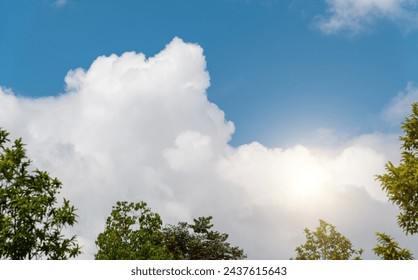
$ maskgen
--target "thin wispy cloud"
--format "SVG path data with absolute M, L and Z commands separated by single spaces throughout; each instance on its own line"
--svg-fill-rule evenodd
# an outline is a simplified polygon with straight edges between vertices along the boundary
M 61 8 L 68 4 L 68 0 L 57 0 L 53 2 L 53 6 L 57 8 Z
M 356 34 L 367 29 L 381 20 L 387 20 L 401 26 L 406 29 L 415 29 L 418 25 L 418 1 L 414 0 L 325 0 L 327 8 L 326 14 L 317 17 L 316 25 L 324 34 L 337 34 L 341 33 Z
M 418 89 L 414 83 L 409 83 L 404 91 L 399 92 L 391 101 L 386 108 L 382 111 L 382 115 L 383 119 L 394 125 L 396 125 L 403 121 L 410 113 L 411 108 L 411 104 L 418 101 Z

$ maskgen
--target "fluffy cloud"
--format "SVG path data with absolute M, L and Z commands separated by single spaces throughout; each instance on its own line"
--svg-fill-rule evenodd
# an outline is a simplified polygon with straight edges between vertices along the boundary
M 318 18 L 317 25 L 320 30 L 327 34 L 331 34 L 348 31 L 350 33 L 356 33 L 362 30 L 367 26 L 379 19 L 388 19 L 398 22 L 407 26 L 415 28 L 418 22 L 416 18 L 418 14 L 417 7 L 418 1 L 414 0 L 326 0 L 328 16 Z
M 392 149 L 396 144 L 396 137 L 374 134 L 354 138 L 331 150 L 325 148 L 319 149 L 298 145 L 287 148 L 268 148 L 256 142 L 234 148 L 228 144 L 234 132 L 234 124 L 226 120 L 223 111 L 207 99 L 206 91 L 210 83 L 202 48 L 176 38 L 154 57 L 147 58 L 144 54 L 131 52 L 118 55 L 98 57 L 87 70 L 77 69 L 70 71 L 65 79 L 67 91 L 54 97 L 34 99 L 18 97 L 10 90 L 0 89 L 0 123 L 16 137 L 23 137 L 30 157 L 36 166 L 58 177 L 65 184 L 62 194 L 78 207 L 79 225 L 70 230 L 79 236 L 83 246 L 84 258 L 91 258 L 96 250 L 94 243 L 97 234 L 103 230 L 105 219 L 114 203 L 119 200 L 144 200 L 168 222 L 175 223 L 203 215 L 214 215 L 217 229 L 229 233 L 233 243 L 243 247 L 250 258 L 290 258 L 293 254 L 293 250 L 303 239 L 303 228 L 316 226 L 318 219 L 322 218 L 336 225 L 359 246 L 369 250 L 374 241 L 374 232 L 378 230 L 401 236 L 395 222 L 396 209 L 386 202 L 374 175 L 384 172 L 384 163 L 393 157 Z

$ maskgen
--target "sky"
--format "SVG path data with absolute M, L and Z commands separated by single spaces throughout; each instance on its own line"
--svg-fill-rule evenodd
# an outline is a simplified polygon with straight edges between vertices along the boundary
M 244 249 L 250 259 L 287 259 L 295 255 L 294 248 L 304 241 L 303 228 L 316 228 L 321 218 L 332 224 L 352 241 L 354 247 L 365 249 L 364 258 L 374 259 L 372 249 L 376 243 L 375 231 L 386 232 L 418 255 L 415 236 L 405 236 L 396 223 L 397 208 L 388 201 L 374 175 L 385 173 L 384 164 L 389 161 L 400 162 L 400 124 L 410 112 L 410 104 L 418 100 L 418 0 L 227 0 L 199 1 L 180 0 L 166 1 L 91 1 L 61 0 L 23 1 L 0 0 L 0 126 L 10 132 L 12 138 L 22 137 L 34 165 L 63 181 L 62 196 L 68 198 L 78 209 L 79 223 L 67 232 L 76 235 L 83 248 L 82 259 L 91 259 L 97 251 L 94 240 L 104 228 L 105 220 L 117 200 L 144 201 L 168 223 L 174 224 L 201 216 L 213 215 L 216 229 L 229 234 L 232 243 Z

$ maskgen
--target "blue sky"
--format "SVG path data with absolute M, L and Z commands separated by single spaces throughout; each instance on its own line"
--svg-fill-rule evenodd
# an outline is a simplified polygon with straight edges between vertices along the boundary
M 314 25 L 319 17 L 327 17 L 327 7 L 325 1 L 304 1 L 300 0 L 270 1 L 219 0 L 209 1 L 82 1 L 68 0 L 59 5 L 52 1 L 1 1 L 0 18 L 0 85 L 13 89 L 17 95 L 35 97 L 55 95 L 63 91 L 64 83 L 63 79 L 69 70 L 79 67 L 87 68 L 98 55 L 121 54 L 126 51 L 136 51 L 151 56 L 156 53 L 176 35 L 186 41 L 199 43 L 204 50 L 211 79 L 211 86 L 208 90 L 209 99 L 225 111 L 226 117 L 235 123 L 237 129 L 231 144 L 237 145 L 256 139 L 269 146 L 288 145 L 294 141 L 301 141 L 316 128 L 342 129 L 353 135 L 373 130 L 378 124 L 375 119 L 379 112 L 398 91 L 403 91 L 408 82 L 418 81 L 418 55 L 415 49 L 418 43 L 418 32 L 404 27 L 389 19 L 379 18 L 360 32 L 341 32 L 337 34 L 326 34 Z
M 399 123 L 409 114 L 410 104 L 418 100 L 418 0 L 246 0 L 94 1 L 60 0 L 22 1 L 0 0 L 0 126 L 11 132 L 11 137 L 23 137 L 30 157 L 38 168 L 47 170 L 63 182 L 62 195 L 74 203 L 79 212 L 79 224 L 68 232 L 78 235 L 83 250 L 82 258 L 91 259 L 97 251 L 94 241 L 116 200 L 144 200 L 169 223 L 189 221 L 194 217 L 212 215 L 218 229 L 230 234 L 231 242 L 244 248 L 250 259 L 288 259 L 294 255 L 294 248 L 304 240 L 303 227 L 314 228 L 320 218 L 334 225 L 351 239 L 355 247 L 365 248 L 365 258 L 376 258 L 372 251 L 376 231 L 385 232 L 397 239 L 402 247 L 410 247 L 417 256 L 416 237 L 406 237 L 396 223 L 397 207 L 388 201 L 374 175 L 383 174 L 386 161 L 399 162 Z

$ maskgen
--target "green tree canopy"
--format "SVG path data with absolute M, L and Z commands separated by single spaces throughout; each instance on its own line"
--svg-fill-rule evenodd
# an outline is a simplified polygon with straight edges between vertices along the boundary
M 378 256 L 383 260 L 410 260 L 414 259 L 412 254 L 408 249 L 404 249 L 400 248 L 397 242 L 390 236 L 384 233 L 378 233 L 380 232 L 376 233 L 377 237 L 378 243 L 373 249 L 374 253 Z
M 212 216 L 201 217 L 194 219 L 194 223 L 190 224 L 183 222 L 178 223 L 178 225 L 165 227 L 164 230 L 166 241 L 166 245 L 173 254 L 176 259 L 201 260 L 237 260 L 247 258 L 243 250 L 238 247 L 231 246 L 227 240 L 229 236 L 227 234 L 212 230 L 213 224 L 211 224 Z
M 397 217 L 398 225 L 403 229 L 406 234 L 414 234 L 418 232 L 418 102 L 412 105 L 412 112 L 409 118 L 406 118 L 401 127 L 404 131 L 404 135 L 400 137 L 401 143 L 402 157 L 399 165 L 395 166 L 390 160 L 386 165 L 386 174 L 378 175 L 377 178 L 380 181 L 382 188 L 387 194 L 389 200 L 400 208 L 400 212 Z
M 56 178 L 51 178 L 47 172 L 38 170 L 30 171 L 31 161 L 27 158 L 25 149 L 21 139 L 16 139 L 13 144 L 9 145 L 9 133 L 0 128 L 0 259 L 66 259 L 80 255 L 80 248 L 76 240 L 76 235 L 66 239 L 61 232 L 67 226 L 73 226 L 76 222 L 75 208 L 65 198 L 61 207 L 57 206 L 57 195 L 62 186 L 60 181 Z
M 316 231 L 311 231 L 306 228 L 304 230 L 306 238 L 306 242 L 295 249 L 297 255 L 294 259 L 298 260 L 339 260 L 360 259 L 363 252 L 363 249 L 354 249 L 350 240 L 336 230 L 334 226 L 320 219 L 320 225 L 316 229 Z
M 133 203 L 124 202 L 117 202 L 116 206 L 112 207 L 111 215 L 107 218 L 105 231 L 99 234 L 96 241 L 98 249 L 95 259 L 102 260 L 151 260 L 172 259 L 172 255 L 167 249 L 164 244 L 164 235 L 162 231 L 162 221 L 159 215 L 152 212 L 145 202 Z
M 132 259 L 155 259 L 177 259 L 181 260 L 186 259 L 214 260 L 237 259 L 241 259 L 245 258 L 243 251 L 237 247 L 232 247 L 227 241 L 228 235 L 211 230 L 212 226 L 211 221 L 212 217 L 202 217 L 195 219 L 193 224 L 189 224 L 185 222 L 181 222 L 174 226 L 170 225 L 163 228 L 161 218 L 157 213 L 153 213 L 147 206 L 145 202 L 135 203 L 129 203 L 125 201 L 119 202 L 113 208 L 111 214 L 106 221 L 106 227 L 103 233 L 99 234 L 96 241 L 98 252 L 95 256 L 96 259 L 123 259 L 127 260 Z

